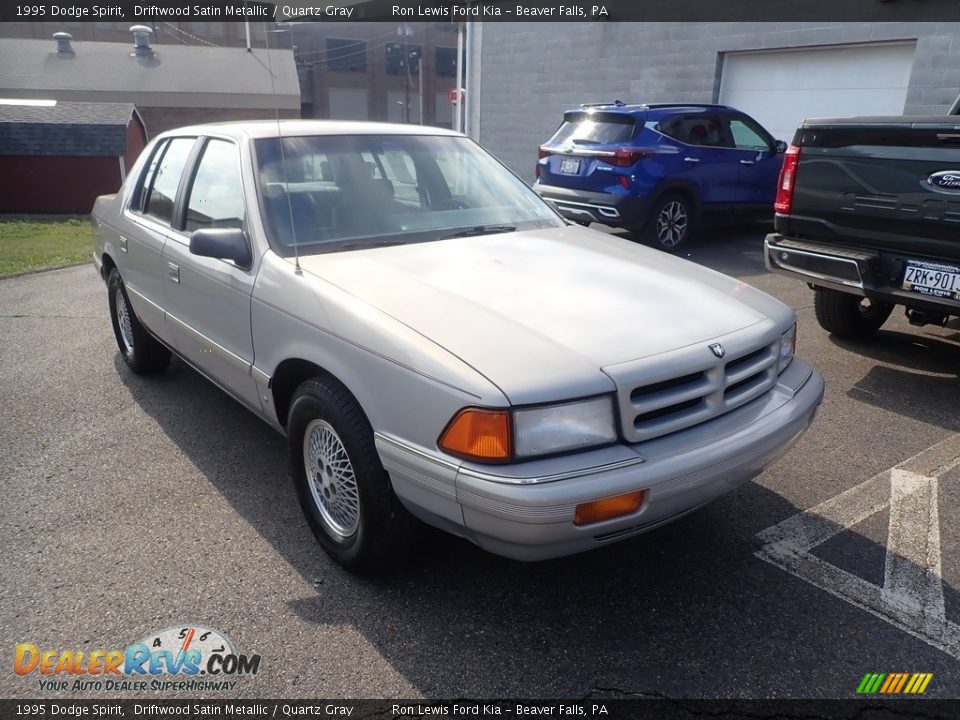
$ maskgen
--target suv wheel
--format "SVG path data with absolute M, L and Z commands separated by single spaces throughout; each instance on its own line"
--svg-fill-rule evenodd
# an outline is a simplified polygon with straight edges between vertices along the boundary
M 649 237 L 656 247 L 667 252 L 674 253 L 686 246 L 691 234 L 693 222 L 693 214 L 690 201 L 682 195 L 674 194 L 668 194 L 661 198 L 656 205 L 647 227 Z
M 887 319 L 893 310 L 893 304 L 880 302 L 830 289 L 817 287 L 815 291 L 814 306 L 817 319 L 821 327 L 831 333 L 841 337 L 853 339 L 865 339 L 875 334 Z
M 314 378 L 301 384 L 296 391 L 290 406 L 287 424 L 290 460 L 299 501 L 313 533 L 327 554 L 347 570 L 359 573 L 372 573 L 383 569 L 390 561 L 409 549 L 416 534 L 417 522 L 403 507 L 395 495 L 374 444 L 372 428 L 364 414 L 350 394 L 338 383 L 326 378 Z
M 158 341 L 145 329 L 136 316 L 131 305 L 119 272 L 114 268 L 110 273 L 108 279 L 108 298 L 112 324 L 118 347 L 127 366 L 136 374 L 148 374 L 161 371 L 168 365 L 171 355 L 170 351 Z

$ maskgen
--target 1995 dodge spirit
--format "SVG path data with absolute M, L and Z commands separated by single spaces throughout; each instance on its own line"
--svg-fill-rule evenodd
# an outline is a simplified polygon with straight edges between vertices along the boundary
M 95 263 L 107 284 L 111 319 L 121 355 L 135 374 L 162 371 L 173 352 L 288 438 L 293 476 L 304 513 L 323 549 L 353 571 L 376 571 L 413 539 L 418 518 L 510 558 L 536 560 L 576 553 L 636 535 L 684 515 L 755 476 L 786 451 L 812 421 L 825 389 L 821 375 L 794 355 L 796 324 L 793 310 L 742 282 L 617 237 L 567 224 L 546 202 L 477 145 L 458 133 L 427 127 L 345 122 L 285 121 L 196 126 L 164 133 L 149 143 L 118 194 L 99 198 L 93 212 Z

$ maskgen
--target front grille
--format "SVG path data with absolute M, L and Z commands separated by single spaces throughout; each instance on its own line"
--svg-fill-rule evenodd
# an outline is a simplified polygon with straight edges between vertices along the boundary
M 618 383 L 623 435 L 628 442 L 641 442 L 685 429 L 722 415 L 758 397 L 772 388 L 776 379 L 779 334 L 774 334 L 776 342 L 768 333 L 759 347 L 755 338 L 752 345 L 733 339 L 724 358 L 716 358 L 706 343 L 671 353 L 666 357 L 649 359 L 617 368 L 606 368 Z M 644 377 L 654 381 L 637 382 Z

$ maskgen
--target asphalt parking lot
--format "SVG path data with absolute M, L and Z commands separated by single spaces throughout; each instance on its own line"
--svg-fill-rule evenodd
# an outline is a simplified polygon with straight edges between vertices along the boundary
M 816 423 L 789 454 L 752 483 L 670 526 L 600 551 L 540 564 L 521 564 L 495 557 L 451 536 L 432 532 L 418 556 L 380 581 L 354 578 L 333 565 L 318 548 L 300 512 L 286 472 L 284 439 L 181 363 L 154 380 L 132 376 L 121 360 L 109 325 L 105 288 L 90 265 L 0 281 L 0 475 L 5 498 L 0 510 L 0 695 L 68 697 L 71 693 L 41 691 L 36 674 L 20 678 L 11 671 L 14 645 L 28 641 L 49 649 L 121 648 L 157 629 L 191 621 L 222 630 L 243 652 L 262 654 L 261 671 L 224 695 L 243 697 L 852 697 L 865 672 L 934 673 L 925 696 L 960 697 L 960 471 L 951 465 L 954 436 L 960 431 L 960 331 L 949 328 L 912 328 L 898 310 L 872 344 L 832 339 L 815 324 L 811 292 L 801 283 L 765 273 L 760 255 L 765 226 L 709 232 L 691 247 L 690 259 L 747 281 L 798 309 L 799 352 L 827 377 L 827 393 Z M 840 496 L 842 522 L 813 549 L 777 555 L 768 545 L 792 528 L 767 529 Z M 902 471 L 926 483 L 923 467 L 937 468 L 939 478 L 903 502 L 891 497 L 887 470 L 938 445 Z M 903 596 L 878 591 L 886 573 L 898 576 Z M 939 563 L 942 583 L 928 569 Z

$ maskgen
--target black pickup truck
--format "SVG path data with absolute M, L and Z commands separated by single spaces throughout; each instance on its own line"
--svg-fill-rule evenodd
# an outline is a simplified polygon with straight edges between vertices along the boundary
M 900 116 L 809 120 L 799 127 L 785 158 L 775 205 L 775 232 L 765 238 L 765 260 L 768 269 L 804 280 L 814 289 L 816 317 L 823 328 L 842 337 L 867 338 L 876 332 L 897 305 L 904 306 L 911 324 L 944 324 L 950 316 L 960 316 L 960 117 L 920 117 Z

